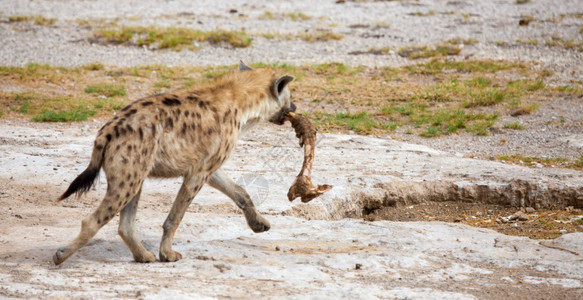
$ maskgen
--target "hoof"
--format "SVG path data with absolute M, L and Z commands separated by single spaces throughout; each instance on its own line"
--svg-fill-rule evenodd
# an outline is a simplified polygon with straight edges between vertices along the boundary
M 160 261 L 163 262 L 174 262 L 180 260 L 182 257 L 182 255 L 178 252 L 171 250 L 171 252 L 167 255 L 166 255 L 161 252 L 160 255 Z

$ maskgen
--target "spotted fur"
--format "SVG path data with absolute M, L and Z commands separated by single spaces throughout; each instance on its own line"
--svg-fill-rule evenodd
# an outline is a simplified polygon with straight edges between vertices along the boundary
M 156 260 L 155 255 L 145 249 L 137 237 L 134 224 L 135 216 L 143 182 L 148 177 L 168 178 L 173 177 L 183 177 L 183 183 L 163 227 L 164 231 L 160 247 L 160 261 L 175 261 L 181 258 L 181 254 L 172 250 L 172 242 L 175 231 L 189 205 L 203 185 L 208 184 L 229 196 L 242 210 L 251 229 L 256 232 L 268 231 L 271 224 L 258 213 L 246 191 L 231 180 L 220 168 L 232 153 L 241 134 L 257 123 L 267 121 L 283 125 L 285 113 L 296 110 L 287 86 L 294 78 L 286 75 L 279 77 L 270 68 L 252 69 L 241 63 L 240 70 L 223 76 L 212 84 L 143 98 L 126 106 L 100 129 L 96 137 L 89 166 L 74 180 L 60 199 L 64 199 L 75 193 L 79 195 L 89 190 L 97 178 L 101 168 L 105 173 L 108 185 L 106 195 L 97 209 L 83 220 L 80 234 L 68 245 L 58 249 L 53 258 L 56 265 L 63 262 L 92 238 L 98 230 L 120 212 L 119 234 L 127 245 L 137 262 L 151 262 Z

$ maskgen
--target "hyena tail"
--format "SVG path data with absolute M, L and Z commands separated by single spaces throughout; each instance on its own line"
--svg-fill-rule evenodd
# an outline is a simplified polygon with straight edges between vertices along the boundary
M 64 200 L 74 193 L 75 193 L 79 196 L 87 192 L 94 184 L 97 180 L 102 164 L 105 152 L 106 146 L 109 140 L 102 136 L 98 136 L 95 141 L 95 144 L 93 149 L 92 154 L 91 160 L 88 167 L 80 174 L 75 178 L 68 188 L 58 199 L 58 201 Z

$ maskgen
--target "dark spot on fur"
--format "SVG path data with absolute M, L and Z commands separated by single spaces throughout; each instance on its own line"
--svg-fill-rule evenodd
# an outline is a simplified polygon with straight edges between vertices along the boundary
M 196 95 L 190 95 L 186 97 L 188 98 L 186 99 L 193 101 L 199 100 L 199 97 Z
M 140 140 L 143 140 L 143 131 L 141 127 L 140 127 L 138 131 L 139 132 Z
M 107 222 L 110 218 L 110 216 L 105 216 L 104 221 L 105 222 Z
M 128 191 L 126 194 L 126 198 L 129 198 L 130 197 L 130 193 Z
M 111 134 L 107 134 L 106 137 L 109 143 L 110 140 L 111 142 L 112 137 Z
M 209 105 L 210 103 L 207 101 L 200 101 L 199 100 L 198 105 L 201 109 L 206 109 Z
M 197 117 L 195 118 L 201 119 L 201 114 L 198 112 L 196 112 L 195 116 Z
M 173 128 L 173 122 L 172 118 L 168 117 L 166 120 L 166 126 L 169 128 Z
M 122 162 L 123 164 L 127 164 L 129 161 L 126 157 L 122 157 Z
M 97 151 L 99 151 L 103 150 L 103 145 L 96 145 L 95 147 Z
M 128 117 L 136 113 L 137 111 L 137 109 L 133 109 L 129 111 L 125 114 L 124 118 L 127 117 Z
M 213 134 L 214 132 L 215 131 L 211 128 L 210 127 L 207 131 L 207 133 L 209 136 Z
M 190 113 L 189 111 L 185 111 L 184 113 L 185 117 L 189 117 Z
M 146 102 L 142 102 L 142 106 L 145 107 L 153 104 L 153 102 L 151 101 L 144 101 Z
M 116 137 L 119 137 L 119 130 L 118 125 L 115 125 L 114 128 L 115 133 Z
M 120 133 L 121 135 L 125 135 L 126 133 L 126 129 L 123 127 L 120 128 Z
M 229 109 L 224 113 L 223 120 L 226 120 L 229 115 L 230 115 L 231 111 L 231 109 Z
M 127 180 L 130 180 L 131 178 L 131 174 L 128 174 L 127 176 Z
M 125 185 L 125 181 L 121 181 L 119 185 L 119 188 L 123 188 Z
M 156 125 L 154 124 L 151 125 L 151 129 L 154 137 L 155 135 L 156 137 Z
M 186 135 L 187 127 L 188 127 L 186 123 L 183 123 L 182 129 L 181 132 L 183 136 Z
M 124 112 L 128 110 L 131 106 L 131 105 L 132 104 L 128 105 L 121 109 L 120 112 Z
M 113 211 L 113 207 L 111 206 L 109 206 L 108 209 L 109 212 L 112 212 Z
M 120 149 L 121 145 L 117 145 L 116 147 L 116 151 Z
M 239 109 L 235 108 L 234 115 L 237 116 L 238 114 L 238 110 Z
M 133 146 L 132 145 L 128 145 L 127 148 L 128 153 L 130 153 L 132 150 Z
M 165 105 L 170 106 L 177 106 L 182 104 L 180 100 L 174 95 L 170 95 L 163 99 L 162 103 Z
M 98 218 L 97 223 L 99 225 L 101 225 L 102 222 L 101 219 Z

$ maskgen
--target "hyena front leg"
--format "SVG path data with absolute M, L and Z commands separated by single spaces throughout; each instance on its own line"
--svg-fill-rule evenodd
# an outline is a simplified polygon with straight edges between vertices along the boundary
M 173 262 L 182 258 L 182 255 L 178 252 L 172 250 L 172 244 L 175 232 L 187 209 L 191 202 L 207 180 L 209 175 L 200 175 L 198 174 L 193 176 L 185 176 L 184 181 L 175 200 L 168 216 L 163 225 L 163 230 L 164 230 L 160 246 L 160 261 L 165 262 Z
M 72 242 L 65 246 L 58 249 L 53 257 L 54 262 L 57 266 L 63 262 L 79 249 L 88 243 L 91 239 L 98 231 L 102 227 L 110 221 L 130 200 L 134 196 L 128 192 L 124 194 L 119 192 L 116 188 L 118 183 L 108 179 L 108 188 L 105 197 L 97 209 L 90 215 L 83 219 L 80 233 Z
M 243 210 L 245 217 L 250 228 L 257 233 L 267 231 L 270 229 L 270 223 L 263 217 L 260 214 L 255 207 L 248 193 L 240 186 L 235 183 L 221 168 L 212 175 L 209 183 L 212 187 L 220 191 L 232 199 L 241 210 Z
M 135 226 L 135 218 L 141 192 L 141 187 L 140 189 L 131 201 L 123 209 L 120 214 L 120 222 L 118 232 L 132 253 L 135 261 L 145 263 L 157 261 L 154 253 L 147 251 L 137 237 Z

